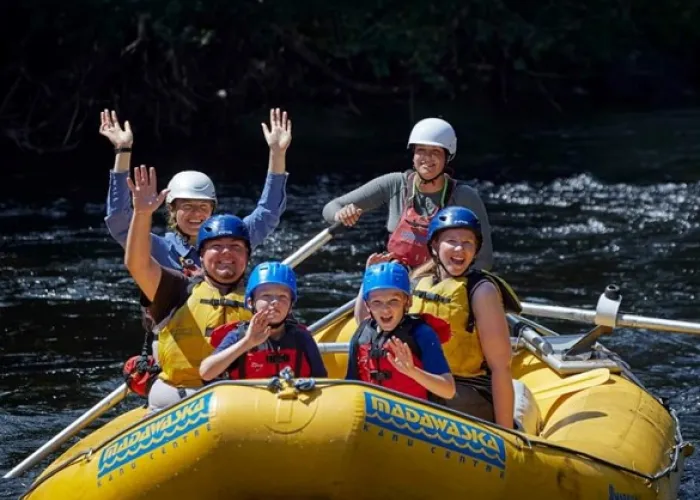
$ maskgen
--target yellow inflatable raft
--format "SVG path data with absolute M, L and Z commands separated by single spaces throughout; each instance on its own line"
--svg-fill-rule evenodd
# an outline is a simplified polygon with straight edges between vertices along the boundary
M 123 414 L 77 443 L 47 468 L 26 493 L 25 499 L 231 499 L 291 499 L 462 498 L 487 499 L 526 498 L 636 500 L 676 498 L 685 457 L 692 449 L 683 443 L 675 414 L 634 381 L 625 364 L 595 341 L 598 333 L 551 336 L 547 330 L 522 318 L 513 322 L 514 375 L 529 388 L 536 403 L 537 417 L 526 432 L 511 431 L 438 406 L 365 384 L 332 379 L 311 381 L 283 378 L 266 381 L 218 382 L 158 414 L 145 418 L 144 408 Z M 354 329 L 354 320 L 342 319 L 317 334 L 331 377 L 343 377 L 348 355 L 340 353 Z

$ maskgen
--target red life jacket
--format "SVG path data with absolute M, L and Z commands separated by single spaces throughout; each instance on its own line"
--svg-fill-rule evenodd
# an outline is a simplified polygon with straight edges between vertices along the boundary
M 234 364 L 234 368 L 229 371 L 229 378 L 235 380 L 265 378 L 271 378 L 279 375 L 280 371 L 289 366 L 297 378 L 311 377 L 311 367 L 304 349 L 302 339 L 304 335 L 310 335 L 306 327 L 294 321 L 287 320 L 285 324 L 285 332 L 278 342 L 270 339 L 241 356 Z M 244 336 L 249 322 L 236 322 L 219 327 L 211 332 L 211 345 L 216 348 L 230 331 L 237 329 L 240 339 Z
M 391 235 L 387 244 L 387 250 L 395 255 L 398 260 L 413 268 L 422 265 L 430 259 L 429 249 L 427 244 L 428 228 L 430 221 L 443 206 L 447 204 L 454 189 L 454 181 L 446 176 L 443 194 L 443 203 L 427 216 L 422 216 L 417 213 L 414 207 L 416 172 L 407 175 L 406 184 L 406 191 L 404 195 L 404 207 L 396 227 Z
M 396 337 L 407 344 L 413 355 L 413 362 L 416 367 L 422 368 L 421 353 L 413 335 L 415 329 L 427 323 L 420 316 L 406 315 L 398 327 L 392 332 L 378 332 L 376 322 L 371 319 L 364 320 L 357 329 L 351 341 L 351 345 L 354 350 L 355 357 L 351 362 L 355 363 L 355 372 L 360 380 L 366 382 L 388 388 L 421 399 L 428 399 L 429 393 L 426 389 L 411 378 L 395 369 L 386 357 L 387 351 L 384 344 L 392 337 Z M 438 337 L 443 344 L 447 339 L 441 333 Z

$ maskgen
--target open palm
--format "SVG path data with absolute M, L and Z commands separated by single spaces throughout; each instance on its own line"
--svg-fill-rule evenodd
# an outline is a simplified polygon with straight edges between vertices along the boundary
M 151 214 L 157 210 L 163 202 L 167 194 L 168 190 L 166 189 L 158 193 L 157 188 L 157 181 L 155 167 L 148 168 L 143 165 L 134 169 L 134 180 L 127 178 L 127 184 L 132 194 L 132 202 L 135 213 L 146 213 Z
M 129 122 L 125 121 L 123 129 L 114 110 L 110 111 L 106 109 L 100 113 L 101 122 L 99 132 L 102 135 L 108 138 L 115 147 L 131 147 L 133 143 L 133 134 Z
M 263 132 L 267 143 L 271 150 L 278 152 L 284 152 L 290 145 L 292 137 L 292 124 L 290 119 L 288 119 L 287 112 L 281 112 L 279 108 L 270 110 L 270 124 L 269 129 L 266 123 L 262 123 Z

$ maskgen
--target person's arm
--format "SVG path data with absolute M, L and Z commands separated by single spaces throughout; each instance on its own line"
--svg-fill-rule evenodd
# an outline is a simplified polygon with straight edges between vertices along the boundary
M 311 377 L 326 378 L 328 374 L 319 349 L 310 333 L 303 338 L 305 353 L 310 366 Z
M 443 351 L 436 332 L 429 325 L 423 325 L 414 331 L 414 339 L 421 353 L 421 357 L 422 369 L 414 367 L 415 371 L 413 375 L 410 375 L 413 379 L 432 393 L 444 399 L 452 399 L 456 392 L 456 385 Z
M 370 318 L 370 312 L 363 298 L 362 286 L 361 285 L 358 296 L 355 302 L 354 311 L 354 317 L 357 324 L 359 324 L 365 319 Z M 380 263 L 389 262 L 395 258 L 394 254 L 390 252 L 384 252 L 380 253 L 374 253 L 369 256 L 366 262 L 366 266 L 365 270 L 371 266 Z
M 119 121 L 116 112 L 105 109 L 100 114 L 101 123 L 99 133 L 109 139 L 115 150 L 115 158 L 113 168 L 110 172 L 110 179 L 107 199 L 105 223 L 111 236 L 124 248 L 126 241 L 131 214 L 131 202 L 126 179 L 130 172 L 131 150 L 133 143 L 133 134 L 128 120 L 124 122 L 124 129 Z M 123 151 L 126 147 L 127 151 Z
M 121 246 L 125 248 L 130 224 L 133 214 L 129 189 L 127 182 L 130 170 L 131 151 L 116 152 L 113 168 L 110 172 L 109 188 L 107 197 L 105 222 L 110 236 Z M 128 121 L 124 121 L 124 129 L 120 124 L 116 112 L 105 110 L 101 113 L 100 134 L 108 138 L 115 148 L 131 148 L 133 144 L 133 134 Z M 165 239 L 157 235 L 151 233 L 151 248 L 152 254 L 158 263 L 167 267 L 169 263 L 169 245 Z
M 240 335 L 240 329 L 235 332 L 230 332 L 224 340 L 217 348 L 213 354 L 204 359 L 200 365 L 200 376 L 205 382 L 214 379 L 227 369 L 231 364 L 248 351 L 266 341 L 272 331 L 269 325 L 269 311 L 259 311 L 251 318 L 244 335 Z
M 493 265 L 493 252 L 491 228 L 486 208 L 481 198 L 475 189 L 465 184 L 459 184 L 456 189 L 454 199 L 455 204 L 461 206 L 465 207 L 473 211 L 480 221 L 482 234 L 482 246 L 475 258 L 473 265 L 476 269 L 490 270 Z
M 360 211 L 360 213 L 374 209 L 389 202 L 393 196 L 400 196 L 401 191 L 402 173 L 398 172 L 383 175 L 372 180 L 352 191 L 332 200 L 325 205 L 323 209 L 323 217 L 329 223 L 333 223 L 337 221 L 337 214 L 346 207 L 353 206 Z M 353 224 L 358 220 L 359 214 L 351 216 Z M 354 215 L 358 212 L 352 211 Z
M 208 381 L 217 377 L 232 365 L 240 356 L 244 354 L 250 349 L 242 340 L 242 336 L 239 329 L 234 331 L 229 332 L 222 342 L 217 348 L 214 353 L 203 360 L 200 366 L 200 376 L 204 381 Z
M 354 342 L 355 336 L 353 336 L 351 340 L 348 355 L 348 359 L 345 380 L 359 380 L 359 377 L 356 371 L 356 358 L 357 354 L 356 349 L 356 342 Z
M 512 382 L 511 361 L 511 348 L 507 321 L 500 294 L 495 285 L 488 281 L 477 285 L 473 292 L 471 300 L 483 354 L 491 371 L 494 412 L 496 423 L 509 429 L 513 428 L 514 410 L 514 394 Z
M 286 153 L 292 138 L 292 125 L 285 112 L 280 113 L 280 108 L 270 110 L 270 127 L 262 123 L 263 134 L 269 147 L 268 173 L 262 194 L 254 211 L 243 219 L 249 231 L 251 247 L 255 248 L 263 242 L 278 226 L 281 216 L 286 209 L 286 184 L 288 175 L 286 171 Z
M 146 298 L 153 301 L 161 279 L 162 268 L 151 255 L 151 221 L 153 212 L 163 203 L 168 190 L 158 193 L 155 169 L 151 167 L 147 172 L 145 165 L 134 170 L 134 181 L 127 180 L 129 189 L 132 193 L 134 210 L 127 237 L 124 261 L 127 268 Z

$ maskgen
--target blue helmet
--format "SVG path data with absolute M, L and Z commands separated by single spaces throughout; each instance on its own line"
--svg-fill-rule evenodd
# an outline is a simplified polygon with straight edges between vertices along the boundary
M 366 269 L 362 285 L 363 299 L 366 302 L 371 291 L 392 289 L 400 291 L 410 296 L 411 294 L 411 288 L 410 281 L 407 269 L 401 264 L 397 262 L 390 262 L 372 265 Z
M 196 246 L 197 252 L 201 252 L 202 247 L 205 241 L 226 237 L 241 239 L 245 242 L 250 253 L 250 239 L 248 229 L 244 222 L 239 218 L 235 216 L 227 214 L 221 214 L 212 216 L 203 222 L 199 229 L 197 239 Z
M 449 206 L 439 211 L 431 220 L 428 229 L 428 235 L 427 240 L 429 246 L 440 231 L 449 229 L 460 228 L 468 229 L 474 232 L 477 238 L 477 251 L 480 249 L 482 242 L 481 224 L 474 212 L 464 207 L 456 206 Z
M 286 286 L 291 291 L 292 303 L 296 302 L 297 294 L 297 288 L 295 272 L 290 266 L 279 262 L 264 262 L 256 266 L 251 273 L 247 282 L 245 293 L 245 302 L 248 303 L 248 299 L 252 297 L 255 291 L 260 285 L 269 284 L 276 284 Z

